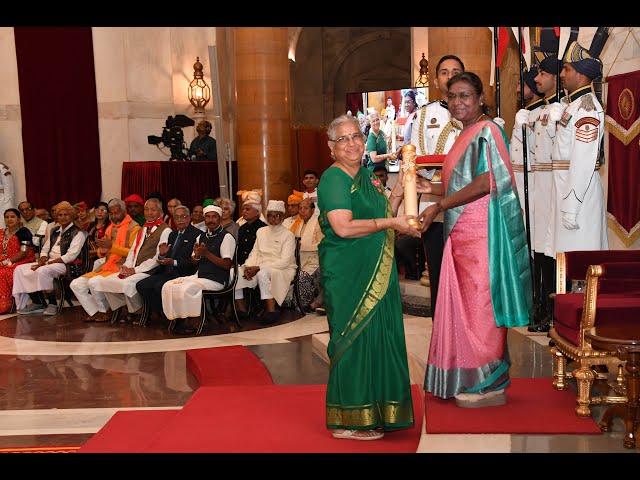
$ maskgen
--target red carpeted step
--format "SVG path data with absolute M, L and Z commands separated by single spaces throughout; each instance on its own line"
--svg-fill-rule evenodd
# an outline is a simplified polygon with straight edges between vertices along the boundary
M 115 453 L 126 452 L 131 453 L 142 452 L 144 448 L 152 439 L 180 410 L 173 410 L 119 411 L 106 423 L 104 427 L 86 442 L 77 453 Z
M 507 403 L 503 406 L 472 409 L 457 407 L 453 398 L 446 400 L 438 399 L 427 393 L 425 398 L 426 432 L 432 434 L 597 434 L 602 432 L 591 418 L 578 417 L 575 413 L 576 395 L 572 390 L 558 391 L 552 387 L 552 378 L 513 378 L 506 391 Z
M 218 387 L 201 387 L 179 413 L 169 421 L 165 427 L 146 448 L 144 452 L 248 452 L 261 453 L 284 452 L 351 452 L 355 453 L 416 452 L 421 432 L 423 392 L 417 385 L 412 387 L 415 423 L 413 428 L 385 434 L 385 439 L 374 441 L 359 441 L 334 439 L 325 427 L 325 403 L 326 385 L 267 385 L 263 386 Z M 127 431 L 123 430 L 122 435 L 127 435 Z
M 248 385 L 270 385 L 274 383 L 269 372 L 260 359 L 250 350 L 243 346 L 224 347 L 188 350 L 186 354 L 186 361 L 187 367 L 197 378 L 201 386 Z

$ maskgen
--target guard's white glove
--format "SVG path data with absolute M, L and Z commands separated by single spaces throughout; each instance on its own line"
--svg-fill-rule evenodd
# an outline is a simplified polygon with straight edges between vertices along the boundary
M 563 114 L 566 107 L 565 105 L 558 102 L 557 103 L 553 103 L 549 108 L 549 119 L 553 122 L 557 122 L 561 119 Z
M 515 120 L 515 128 L 521 128 L 523 125 L 528 124 L 530 111 L 526 109 L 521 109 L 516 113 Z
M 492 120 L 503 129 L 504 129 L 505 123 L 505 121 L 500 117 L 496 117 Z
M 577 216 L 577 214 L 565 212 L 562 212 L 562 223 L 564 227 L 565 228 L 569 230 L 575 230 L 579 229 L 579 225 L 578 225 L 576 220 Z

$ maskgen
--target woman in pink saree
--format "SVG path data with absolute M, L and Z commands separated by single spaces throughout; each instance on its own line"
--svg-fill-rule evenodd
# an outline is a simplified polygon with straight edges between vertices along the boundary
M 509 156 L 508 142 L 504 131 L 484 113 L 484 98 L 481 80 L 474 73 L 464 72 L 449 79 L 448 105 L 452 116 L 463 123 L 463 131 L 447 156 L 443 168 L 443 185 L 430 185 L 432 192 L 445 196 L 441 201 L 428 207 L 421 215 L 423 232 L 439 212 L 445 211 L 444 231 L 445 243 L 438 297 L 425 379 L 425 390 L 440 398 L 455 397 L 458 407 L 475 407 L 505 404 L 504 390 L 509 384 L 509 359 L 507 349 L 507 327 L 527 326 L 532 302 L 530 273 L 524 225 Z

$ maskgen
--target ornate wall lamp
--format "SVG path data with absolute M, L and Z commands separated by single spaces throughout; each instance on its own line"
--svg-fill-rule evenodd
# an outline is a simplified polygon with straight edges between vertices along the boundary
M 196 114 L 203 114 L 205 106 L 206 106 L 210 99 L 211 93 L 210 88 L 203 77 L 203 65 L 199 62 L 199 58 L 198 56 L 196 62 L 194 65 L 194 78 L 190 83 L 188 89 L 188 96 L 190 103 L 194 106 Z
M 425 53 L 422 53 L 422 58 L 419 63 L 420 67 L 420 71 L 418 76 L 415 82 L 415 87 L 429 87 L 428 68 L 428 61 L 425 57 Z

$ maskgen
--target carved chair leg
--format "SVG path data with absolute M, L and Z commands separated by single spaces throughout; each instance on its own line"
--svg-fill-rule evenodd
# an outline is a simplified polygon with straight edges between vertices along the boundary
M 553 347 L 551 350 L 553 361 L 553 386 L 558 390 L 565 390 L 566 386 L 565 379 L 567 378 L 566 371 L 566 359 L 563 354 L 559 351 L 557 347 Z
M 591 368 L 587 365 L 583 364 L 580 368 L 574 375 L 576 379 L 578 388 L 578 397 L 577 401 L 578 405 L 576 408 L 576 412 L 578 416 L 588 417 L 592 414 L 589 407 L 590 401 L 591 387 L 593 383 L 595 375 Z

